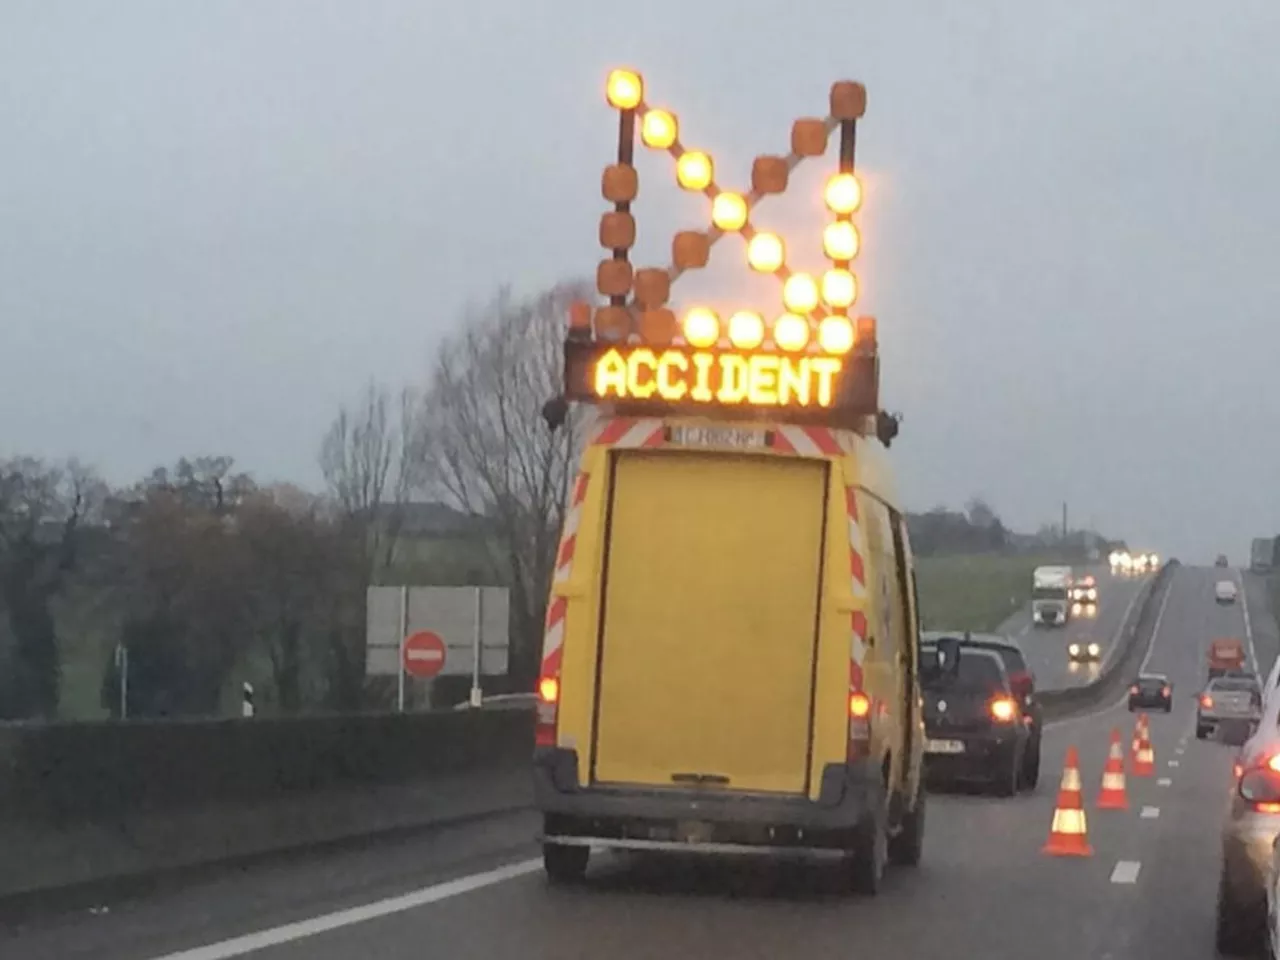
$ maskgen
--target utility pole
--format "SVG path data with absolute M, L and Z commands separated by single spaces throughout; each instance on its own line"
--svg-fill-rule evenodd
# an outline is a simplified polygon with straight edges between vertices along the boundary
M 1062 504 L 1062 537 L 1063 541 L 1066 541 L 1068 534 L 1068 506 L 1067 501 L 1064 500 Z

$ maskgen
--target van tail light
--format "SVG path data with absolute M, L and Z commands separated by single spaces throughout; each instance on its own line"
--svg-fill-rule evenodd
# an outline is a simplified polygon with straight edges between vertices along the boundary
M 535 731 L 535 747 L 555 747 L 557 738 L 558 705 L 560 689 L 559 677 L 547 674 L 539 679 L 537 695 Z
M 1237 787 L 1240 797 L 1250 804 L 1257 812 L 1272 814 L 1280 814 L 1280 755 L 1271 755 L 1262 763 L 1245 768 L 1237 762 L 1237 768 L 1241 769 Z
M 1000 723 L 1012 722 L 1019 717 L 1020 712 L 1016 701 L 1010 697 L 997 697 L 990 701 L 988 708 L 989 713 L 993 720 Z
M 860 691 L 852 691 L 849 696 L 848 703 L 849 723 L 847 759 L 853 761 L 865 758 L 870 755 L 870 719 L 872 707 L 871 697 Z
M 1209 708 L 1213 706 L 1213 698 L 1206 694 L 1200 697 L 1200 703 L 1202 708 Z

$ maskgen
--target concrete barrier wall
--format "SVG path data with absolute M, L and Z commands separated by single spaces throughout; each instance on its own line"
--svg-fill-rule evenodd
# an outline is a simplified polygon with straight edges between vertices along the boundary
M 0 898 L 153 874 L 164 871 L 529 808 L 532 798 L 529 761 L 533 742 L 533 711 L 525 709 L 446 711 L 401 715 L 368 715 L 273 719 L 0 726 Z M 1176 561 L 1171 561 L 1156 575 L 1119 636 L 1122 647 L 1097 681 L 1081 687 L 1041 693 L 1048 717 L 1061 717 L 1116 698 L 1140 661 Z
M 532 799 L 529 763 L 533 740 L 532 710 L 526 708 L 413 714 L 185 722 L 24 725 L 0 726 L 0 897 L 140 875 L 526 808 Z

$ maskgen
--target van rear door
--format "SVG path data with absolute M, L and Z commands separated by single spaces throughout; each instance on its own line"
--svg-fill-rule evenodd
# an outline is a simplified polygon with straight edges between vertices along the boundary
M 601 785 L 698 786 L 747 791 L 804 794 L 808 789 L 828 478 L 826 461 L 679 452 L 620 451 L 616 455 L 607 524 L 592 779 Z

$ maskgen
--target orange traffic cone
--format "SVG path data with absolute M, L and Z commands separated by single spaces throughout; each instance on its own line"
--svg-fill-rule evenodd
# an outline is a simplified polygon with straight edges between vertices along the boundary
M 1101 789 L 1096 805 L 1098 809 L 1127 810 L 1128 806 L 1124 768 L 1124 759 L 1121 735 L 1118 729 L 1113 728 L 1108 758 L 1104 770 Z
M 1129 750 L 1129 756 L 1130 762 L 1137 762 L 1138 758 L 1138 750 L 1142 749 L 1142 732 L 1147 729 L 1147 713 L 1138 713 L 1138 722 L 1133 724 L 1133 748 Z
M 1133 776 L 1138 777 L 1150 777 L 1155 775 L 1155 759 L 1154 750 L 1151 744 L 1149 730 L 1147 726 L 1143 724 L 1140 731 L 1140 740 L 1139 747 L 1133 762 Z
M 1094 853 L 1088 843 L 1086 816 L 1083 807 L 1077 748 L 1071 745 L 1067 752 L 1058 798 L 1048 840 L 1041 852 L 1055 856 L 1090 856 Z

